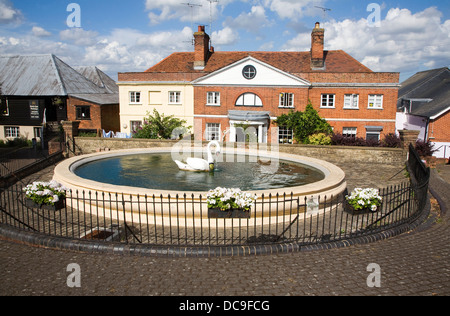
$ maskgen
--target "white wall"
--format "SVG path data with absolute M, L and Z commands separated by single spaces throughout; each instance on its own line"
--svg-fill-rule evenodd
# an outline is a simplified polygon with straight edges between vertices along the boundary
M 425 118 L 404 113 L 397 112 L 396 119 L 396 130 L 416 130 L 420 131 L 418 138 L 421 140 L 425 140 L 426 136 L 425 134 L 426 132 L 426 126 L 427 122 L 426 118 Z
M 159 84 L 141 83 L 137 82 L 132 84 L 119 84 L 120 102 L 120 110 L 121 132 L 129 134 L 131 131 L 130 121 L 143 121 L 149 114 L 153 114 L 154 108 L 161 114 L 166 116 L 173 115 L 177 118 L 182 119 L 187 121 L 187 126 L 193 126 L 193 120 L 194 108 L 193 104 L 194 96 L 194 90 L 192 85 L 182 84 Z M 169 104 L 169 91 L 177 91 L 181 92 L 181 102 L 178 104 Z M 130 104 L 129 95 L 131 91 L 137 92 L 141 92 L 141 102 L 138 104 Z M 159 92 L 159 97 L 155 98 L 153 92 Z

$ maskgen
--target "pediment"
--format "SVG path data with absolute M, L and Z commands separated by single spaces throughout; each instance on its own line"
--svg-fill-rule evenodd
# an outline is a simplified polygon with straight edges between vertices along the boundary
M 194 85 L 241 86 L 286 86 L 305 87 L 310 86 L 310 82 L 285 72 L 259 60 L 252 57 L 247 57 L 237 62 L 198 79 L 193 82 Z

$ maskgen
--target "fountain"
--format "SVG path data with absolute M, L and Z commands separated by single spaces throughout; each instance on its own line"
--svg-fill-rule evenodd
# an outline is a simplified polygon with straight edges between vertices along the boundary
M 118 209 L 123 210 L 123 214 L 118 212 L 112 217 L 125 217 L 138 208 L 135 203 L 146 203 L 148 197 L 160 197 L 161 201 L 160 206 L 155 206 L 159 215 L 154 217 L 154 224 L 166 224 L 177 219 L 177 225 L 184 225 L 179 222 L 180 217 L 185 218 L 185 225 L 189 225 L 187 220 L 200 221 L 207 220 L 206 211 L 206 196 L 208 191 L 219 186 L 223 187 L 238 188 L 258 196 L 259 198 L 287 194 L 294 197 L 309 198 L 338 196 L 346 189 L 345 173 L 339 168 L 328 162 L 312 158 L 277 152 L 233 148 L 224 148 L 215 165 L 213 173 L 184 171 L 172 160 L 174 148 L 160 148 L 125 150 L 99 153 L 76 157 L 64 161 L 55 168 L 54 179 L 73 191 L 72 195 L 86 191 L 97 192 L 102 195 L 113 196 L 118 193 L 124 198 L 123 203 L 110 203 L 103 207 L 109 210 Z M 164 202 L 173 201 L 175 197 L 183 198 L 183 203 L 177 206 L 178 219 L 171 218 L 164 209 Z M 192 148 L 189 154 L 201 158 L 204 153 L 204 148 Z M 263 210 L 256 208 L 252 211 L 256 219 L 264 217 Z M 77 207 L 85 209 L 90 202 L 82 201 L 85 205 Z

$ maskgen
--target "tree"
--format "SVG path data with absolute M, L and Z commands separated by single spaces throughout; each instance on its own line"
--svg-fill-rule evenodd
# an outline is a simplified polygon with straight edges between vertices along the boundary
M 332 133 L 332 128 L 328 122 L 324 119 L 320 117 L 318 113 L 314 108 L 310 100 L 304 112 L 291 110 L 289 114 L 284 114 L 277 118 L 274 123 L 281 127 L 289 129 L 293 131 L 295 140 L 300 143 L 308 143 L 308 137 L 315 134 L 322 133 L 328 135 Z
M 175 138 L 178 138 L 186 133 L 192 127 L 186 127 L 185 125 L 187 121 L 176 118 L 172 115 L 173 116 L 166 116 L 163 114 L 161 114 L 155 109 L 152 116 L 149 112 L 147 117 L 144 121 L 144 125 L 138 130 L 137 130 L 133 136 L 133 138 L 160 139 L 171 139 L 174 131 L 176 133 Z

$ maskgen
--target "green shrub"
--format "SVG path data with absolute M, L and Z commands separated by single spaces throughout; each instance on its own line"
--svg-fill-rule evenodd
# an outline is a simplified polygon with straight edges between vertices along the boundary
M 308 137 L 315 134 L 322 133 L 328 135 L 332 133 L 332 128 L 330 124 L 324 119 L 320 117 L 318 113 L 314 108 L 310 100 L 304 112 L 298 111 L 292 111 L 288 114 L 284 114 L 277 118 L 277 119 L 274 123 L 278 126 L 286 128 L 292 130 L 294 134 L 294 138 L 297 142 L 302 143 L 308 143 Z
M 332 143 L 331 137 L 323 133 L 317 133 L 319 134 L 314 134 L 308 137 L 308 143 L 314 145 L 331 145 Z

